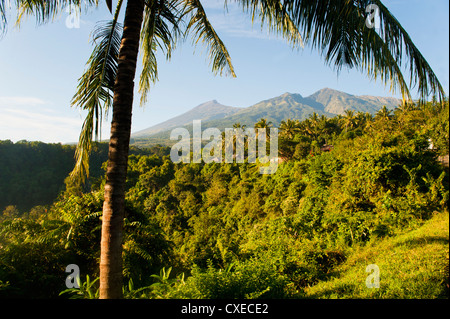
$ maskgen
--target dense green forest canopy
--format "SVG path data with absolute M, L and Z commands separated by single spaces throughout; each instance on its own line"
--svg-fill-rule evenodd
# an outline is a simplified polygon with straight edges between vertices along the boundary
M 75 163 L 74 157 L 76 145 L 48 144 L 40 142 L 19 141 L 14 143 L 9 140 L 0 141 L 0 210 L 2 211 L 9 205 L 15 206 L 18 211 L 26 211 L 37 205 L 50 205 L 65 188 L 65 179 L 73 168 Z M 90 185 L 105 174 L 102 165 L 107 159 L 108 143 L 98 143 L 94 146 L 90 162 L 90 179 L 84 189 L 90 189 Z M 140 149 L 132 146 L 130 150 L 131 154 L 156 154 L 162 156 L 168 154 L 169 148 L 155 146 L 148 149 Z
M 349 112 L 342 116 L 329 118 L 313 115 L 305 121 L 287 120 L 280 124 L 279 147 L 283 160 L 275 174 L 260 175 L 257 163 L 231 164 L 219 163 L 175 164 L 162 153 L 130 155 L 127 181 L 124 247 L 124 274 L 127 284 L 125 296 L 132 298 L 277 298 L 308 297 L 308 288 L 330 279 L 344 262 L 353 258 L 358 250 L 422 227 L 436 215 L 448 215 L 449 189 L 449 170 L 438 161 L 438 156 L 449 154 L 449 106 L 445 104 L 408 105 L 393 111 L 382 109 L 375 115 Z M 20 216 L 12 214 L 9 207 L 2 212 L 0 228 L 0 296 L 37 297 L 57 297 L 65 288 L 65 266 L 76 263 L 81 269 L 83 288 L 61 296 L 96 297 L 100 234 L 103 197 L 103 174 L 90 173 L 100 178 L 82 193 L 76 187 L 66 189 L 50 206 L 33 208 Z M 448 260 L 448 229 L 446 236 L 432 241 L 441 245 L 432 262 L 437 271 L 416 274 L 422 289 L 403 289 L 403 297 L 412 298 L 448 297 L 444 267 Z M 23 157 L 17 149 L 28 151 L 53 147 L 60 158 L 74 159 L 71 146 L 1 142 L 2 176 L 7 176 L 5 164 L 20 158 L 39 174 L 37 160 L 44 161 L 48 151 Z M 55 167 L 61 170 L 60 186 L 71 167 L 55 159 L 53 166 L 45 166 L 48 175 Z M 385 288 L 371 291 L 373 297 L 396 298 L 399 294 Z M 19 188 L 22 198 L 29 198 L 33 189 Z M 30 174 L 13 171 L 14 175 L 34 179 Z M 2 180 L 2 190 L 9 191 L 8 184 Z M 407 282 L 396 281 L 397 286 Z

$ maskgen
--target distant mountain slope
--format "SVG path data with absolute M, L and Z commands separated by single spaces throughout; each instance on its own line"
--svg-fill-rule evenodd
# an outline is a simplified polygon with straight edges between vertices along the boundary
M 178 127 L 184 127 L 192 130 L 192 120 L 202 120 L 202 129 L 210 127 L 215 127 L 221 129 L 230 128 L 236 123 L 240 123 L 243 125 L 252 126 L 263 117 L 270 121 L 277 127 L 282 120 L 291 119 L 303 120 L 309 117 L 313 112 L 330 117 L 343 113 L 347 110 L 375 113 L 385 105 L 390 109 L 397 107 L 402 102 L 398 99 L 387 97 L 365 96 L 357 96 L 328 88 L 324 88 L 307 97 L 294 93 L 285 93 L 277 97 L 262 101 L 254 105 L 244 108 L 240 108 L 224 106 L 215 101 L 206 102 L 181 115 L 142 131 L 132 134 L 133 139 L 146 138 L 164 140 L 168 138 L 172 129 Z
M 310 99 L 324 106 L 324 111 L 334 114 L 343 114 L 345 110 L 352 110 L 356 112 L 360 111 L 363 112 L 375 113 L 384 105 L 390 109 L 393 109 L 399 105 L 400 101 L 399 99 L 388 97 L 380 97 L 364 95 L 365 96 L 357 96 L 331 89 L 325 88 L 318 91 L 308 97 Z
M 252 106 L 242 109 L 236 113 L 219 120 L 211 120 L 206 122 L 205 125 L 209 127 L 216 127 L 220 129 L 227 127 L 231 127 L 235 123 L 239 123 L 248 125 L 253 125 L 262 118 L 265 118 L 270 121 L 275 125 L 278 125 L 281 121 L 289 118 L 294 119 L 304 120 L 311 114 L 315 112 L 321 115 L 333 116 L 335 115 L 325 111 L 325 106 L 309 98 L 305 98 L 298 94 L 285 93 L 280 96 L 270 99 L 262 101 Z
M 226 106 L 219 103 L 215 100 L 214 100 L 201 104 L 187 112 L 156 125 L 132 134 L 132 138 L 136 138 L 148 136 L 155 134 L 159 132 L 170 130 L 177 127 L 181 127 L 187 124 L 192 123 L 193 120 L 201 119 L 206 121 L 207 120 L 220 119 L 235 113 L 242 109 L 241 108 Z

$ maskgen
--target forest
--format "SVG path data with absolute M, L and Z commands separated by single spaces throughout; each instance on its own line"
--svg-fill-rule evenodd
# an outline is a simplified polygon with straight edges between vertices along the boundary
M 77 145 L 49 144 L 35 141 L 31 142 L 24 140 L 14 143 L 9 140 L 0 141 L 0 211 L 5 210 L 9 205 L 8 211 L 27 212 L 35 206 L 52 204 L 57 198 L 61 191 L 65 190 L 65 181 L 75 164 L 74 153 Z M 105 174 L 101 164 L 107 160 L 108 146 L 106 142 L 94 144 L 90 159 L 90 175 L 82 190 L 91 190 L 91 185 Z M 169 154 L 170 149 L 166 147 L 155 146 L 150 148 L 142 149 L 132 146 L 130 150 L 130 154 L 152 155 L 157 154 L 161 156 Z M 70 187 L 80 188 L 80 185 L 70 185 Z
M 185 163 L 173 164 L 165 149 L 136 150 L 129 155 L 123 245 L 124 297 L 129 298 L 200 298 L 448 298 L 448 232 L 449 170 L 437 158 L 449 154 L 449 104 L 445 103 L 408 104 L 391 111 L 384 107 L 375 114 L 348 111 L 343 115 L 330 118 L 314 114 L 304 121 L 289 119 L 279 125 L 279 153 L 282 160 L 275 174 L 259 174 L 258 163 Z M 26 143 L 0 142 L 0 170 L 3 212 L 0 218 L 0 298 L 97 298 L 104 177 L 104 154 L 95 156 L 89 186 L 63 184 L 73 165 L 73 147 Z M 382 276 L 379 289 L 366 289 L 366 267 L 370 264 L 379 265 Z M 76 264 L 80 270 L 80 288 L 67 288 L 65 284 L 68 264 Z M 30 207 L 36 191 L 58 193 L 50 204 Z M 15 170 L 19 158 L 27 158 L 29 171 Z M 38 181 L 62 185 L 62 189 L 38 185 Z M 37 148 L 42 157 L 20 155 Z M 263 120 L 256 125 L 270 127 L 271 123 Z

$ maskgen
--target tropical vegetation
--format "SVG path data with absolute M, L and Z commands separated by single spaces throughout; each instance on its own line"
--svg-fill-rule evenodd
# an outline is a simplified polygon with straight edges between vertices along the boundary
M 174 164 L 168 156 L 136 154 L 128 156 L 123 247 L 123 274 L 125 281 L 121 291 L 126 298 L 448 298 L 448 236 L 449 171 L 436 159 L 449 151 L 448 102 L 413 105 L 390 112 L 381 109 L 377 115 L 349 114 L 332 118 L 311 117 L 300 122 L 290 118 L 280 125 L 280 145 L 286 150 L 276 174 L 259 175 L 258 163 L 208 163 Z M 89 190 L 81 193 L 67 188 L 52 205 L 35 207 L 28 212 L 14 215 L 2 212 L 0 230 L 0 295 L 4 297 L 95 298 L 99 296 L 99 268 L 101 227 L 105 176 Z M 65 266 L 77 264 L 81 270 L 80 289 L 65 289 Z M 370 289 L 365 286 L 368 264 L 377 264 L 381 271 L 380 289 Z M 320 149 L 325 142 L 333 148 Z
M 123 297 L 122 284 L 124 238 L 123 233 L 126 208 L 126 185 L 132 112 L 137 61 L 139 50 L 143 56 L 139 85 L 141 104 L 145 101 L 151 85 L 158 78 L 156 52 L 161 51 L 169 58 L 180 38 L 191 35 L 194 43 L 202 42 L 207 47 L 213 73 L 235 75 L 230 56 L 225 46 L 208 19 L 200 0 L 132 0 L 126 1 L 118 0 L 111 20 L 98 24 L 93 33 L 93 51 L 73 99 L 73 104 L 88 111 L 80 136 L 76 154 L 77 161 L 70 178 L 81 181 L 89 174 L 89 157 L 92 147 L 93 135 L 97 138 L 102 117 L 112 106 L 112 117 L 103 205 L 100 270 L 100 298 L 119 298 Z M 380 32 L 366 26 L 366 10 L 369 0 L 349 1 L 324 0 L 320 1 L 288 0 L 281 1 L 259 0 L 237 0 L 243 11 L 250 14 L 253 22 L 257 18 L 273 32 L 279 34 L 294 47 L 308 44 L 323 54 L 326 63 L 335 66 L 338 71 L 344 67 L 354 67 L 366 72 L 368 76 L 390 84 L 392 90 L 399 89 L 404 101 L 411 100 L 410 86 L 416 86 L 422 103 L 431 93 L 442 102 L 445 93 L 436 75 L 404 29 L 380 0 L 374 0 L 380 11 Z M 68 5 L 82 6 L 82 0 L 15 0 L 15 4 L 18 11 L 18 23 L 27 15 L 35 16 L 39 22 L 46 22 L 52 19 Z M 5 0 L 0 0 L 0 32 L 6 28 Z M 402 71 L 402 63 L 406 59 L 408 67 L 410 87 Z M 123 25 L 117 20 L 124 4 L 125 12 Z M 98 6 L 98 0 L 83 1 L 88 6 Z M 108 8 L 112 14 L 112 0 L 105 0 Z

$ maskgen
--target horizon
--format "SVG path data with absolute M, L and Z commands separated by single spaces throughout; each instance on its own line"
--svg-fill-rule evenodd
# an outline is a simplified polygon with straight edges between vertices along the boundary
M 247 107 L 287 92 L 299 92 L 303 96 L 308 96 L 316 92 L 318 88 L 328 88 L 356 96 L 400 97 L 398 93 L 393 93 L 379 81 L 375 82 L 357 70 L 344 68 L 338 75 L 333 68 L 326 65 L 319 53 L 308 46 L 294 51 L 281 39 L 251 24 L 250 19 L 233 3 L 228 3 L 228 13 L 224 13 L 222 0 L 208 0 L 202 2 L 212 24 L 228 49 L 238 78 L 214 76 L 211 72 L 202 47 L 195 48 L 188 40 L 178 46 L 168 62 L 159 53 L 158 58 L 159 81 L 151 88 L 145 107 L 139 107 L 139 96 L 136 85 L 133 111 L 132 134 L 180 115 L 205 101 L 218 100 L 220 104 L 238 107 Z M 82 74 L 92 49 L 89 36 L 96 22 L 111 18 L 106 6 L 102 2 L 98 8 L 81 13 L 80 28 L 68 28 L 66 24 L 67 15 L 63 15 L 54 22 L 36 28 L 34 19 L 29 18 L 18 30 L 12 27 L 14 20 L 10 13 L 8 31 L 0 41 L 0 67 L 3 71 L 0 77 L 0 139 L 39 141 L 50 143 L 73 143 L 77 141 L 86 112 L 70 106 L 70 101 L 76 89 L 78 79 Z M 449 2 L 444 0 L 424 2 L 417 0 L 391 0 L 384 3 L 403 26 L 435 72 L 448 96 L 449 92 Z M 103 118 L 101 136 L 109 138 L 111 116 Z M 417 97 L 416 91 L 412 88 L 413 99 Z M 137 71 L 141 70 L 140 62 Z
M 152 128 L 162 124 L 175 118 L 183 115 L 205 104 L 213 102 L 222 106 L 234 108 L 238 108 L 242 110 L 252 107 L 260 103 L 288 95 L 299 95 L 303 98 L 307 98 L 315 94 L 325 90 L 329 90 L 340 93 L 347 94 L 353 97 L 366 97 L 389 98 L 393 98 L 401 101 L 401 98 L 392 97 L 388 96 L 377 96 L 364 94 L 360 95 L 353 94 L 346 92 L 340 91 L 329 87 L 325 87 L 314 92 L 306 96 L 300 93 L 296 92 L 286 92 L 276 96 L 263 100 L 257 102 L 247 106 L 241 106 L 225 105 L 216 99 L 209 100 L 192 107 L 186 110 L 179 114 L 175 114 L 173 117 L 137 131 L 132 130 L 131 134 L 131 138 L 136 140 L 143 139 L 147 138 L 147 136 L 132 136 L 134 135 Z M 14 141 L 10 139 L 4 139 L 0 138 L 0 141 L 5 141 L 9 140 L 14 143 L 23 141 L 30 142 L 39 142 L 51 144 L 76 145 L 79 141 L 60 142 L 62 141 L 51 142 L 47 142 L 38 140 L 31 140 L 23 139 Z M 109 140 L 109 138 L 105 139 L 100 139 L 96 142 L 103 143 L 107 143 Z M 331 117 L 324 115 L 330 118 L 344 114 L 339 112 L 339 114 L 335 114 Z M 232 116 L 233 114 L 220 118 L 223 119 L 228 116 Z M 157 133 L 152 133 L 148 136 L 150 136 Z M 448 98 L 448 95 L 445 97 Z

